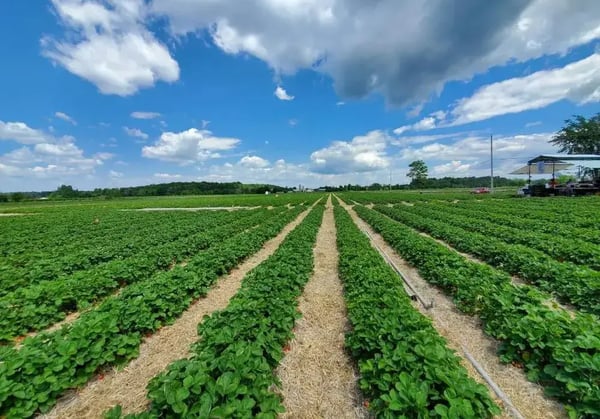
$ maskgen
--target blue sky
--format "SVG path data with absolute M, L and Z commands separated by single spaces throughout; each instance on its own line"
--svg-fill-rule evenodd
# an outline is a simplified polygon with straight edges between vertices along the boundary
M 547 142 L 572 114 L 592 115 L 600 111 L 600 1 L 580 0 L 575 11 L 568 0 L 512 0 L 490 4 L 468 0 L 441 7 L 438 1 L 381 0 L 367 4 L 356 0 L 150 0 L 51 0 L 0 2 L 0 131 L 0 192 L 23 190 L 52 190 L 64 183 L 82 189 L 190 180 L 260 182 L 310 186 L 381 182 L 405 183 L 408 163 L 416 159 L 426 160 L 431 176 L 488 175 L 490 133 L 496 140 L 496 174 L 504 175 L 538 153 L 555 151 Z

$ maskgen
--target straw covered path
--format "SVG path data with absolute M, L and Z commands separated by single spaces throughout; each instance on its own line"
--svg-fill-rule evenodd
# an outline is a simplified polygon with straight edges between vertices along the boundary
M 354 221 L 362 230 L 368 231 L 376 245 L 385 252 L 408 279 L 417 291 L 428 301 L 433 300 L 433 308 L 426 310 L 415 302 L 415 307 L 431 319 L 435 328 L 447 341 L 448 347 L 454 349 L 472 378 L 489 387 L 472 365 L 464 356 L 463 348 L 467 350 L 479 363 L 498 386 L 508 397 L 517 410 L 527 419 L 537 419 L 566 418 L 566 414 L 562 405 L 545 397 L 541 386 L 528 381 L 522 369 L 501 363 L 496 353 L 499 343 L 494 339 L 484 334 L 481 322 L 477 318 L 465 315 L 457 310 L 452 300 L 421 277 L 416 269 L 404 260 L 387 244 L 383 238 L 358 216 L 351 206 L 343 204 L 344 208 L 348 210 Z M 490 388 L 490 394 L 501 407 L 503 405 Z M 504 411 L 502 417 L 512 417 L 508 411 Z
M 205 315 L 225 308 L 233 296 L 237 293 L 246 274 L 274 253 L 288 234 L 305 218 L 310 210 L 306 210 L 290 223 L 274 238 L 266 242 L 262 249 L 250 257 L 227 275 L 219 279 L 207 295 L 196 302 L 173 324 L 162 328 L 142 343 L 139 356 L 121 370 L 114 369 L 88 383 L 85 387 L 62 398 L 54 409 L 42 418 L 71 418 L 75 419 L 88 418 L 101 418 L 106 410 L 118 404 L 123 407 L 123 413 L 132 413 L 144 410 L 148 405 L 146 394 L 146 387 L 149 381 L 174 361 L 189 356 L 190 345 L 198 340 L 197 327 Z
M 287 412 L 281 416 L 287 418 L 354 418 L 367 416 L 366 409 L 362 407 L 360 393 L 357 386 L 357 377 L 351 360 L 345 351 L 344 340 L 348 326 L 342 285 L 338 276 L 338 254 L 336 242 L 336 231 L 330 195 L 328 200 L 322 224 L 317 236 L 316 245 L 314 249 L 314 267 L 313 276 L 307 284 L 300 299 L 298 308 L 302 316 L 296 323 L 294 330 L 295 338 L 290 342 L 289 351 L 279 365 L 277 373 L 282 383 L 283 403 Z

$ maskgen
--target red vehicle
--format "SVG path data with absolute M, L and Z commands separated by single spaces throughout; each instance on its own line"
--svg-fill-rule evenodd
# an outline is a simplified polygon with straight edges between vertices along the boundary
M 471 191 L 471 193 L 476 194 L 481 194 L 490 193 L 490 189 L 486 187 L 479 187 L 481 188 L 476 188 Z

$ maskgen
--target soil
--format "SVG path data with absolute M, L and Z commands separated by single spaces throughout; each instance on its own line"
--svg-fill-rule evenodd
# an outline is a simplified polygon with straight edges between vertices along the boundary
M 227 275 L 221 278 L 205 297 L 198 300 L 173 324 L 162 328 L 142 343 L 139 356 L 133 360 L 122 370 L 113 369 L 91 381 L 81 389 L 62 398 L 54 409 L 42 418 L 101 418 L 106 410 L 120 403 L 124 414 L 142 411 L 147 408 L 149 402 L 146 397 L 146 388 L 149 381 L 176 360 L 189 356 L 190 345 L 198 340 L 197 326 L 205 316 L 217 310 L 224 309 L 240 287 L 243 279 L 247 273 L 269 257 L 279 246 L 285 238 L 308 214 L 308 210 L 301 214 L 291 223 L 286 226 L 279 235 L 267 242 L 260 251 L 256 253 Z
M 287 418 L 359 418 L 368 417 L 368 413 L 362 405 L 362 397 L 357 385 L 358 375 L 354 369 L 352 361 L 345 351 L 344 346 L 345 334 L 349 328 L 343 294 L 343 287 L 338 276 L 338 253 L 336 243 L 336 232 L 330 196 L 314 250 L 315 264 L 313 275 L 299 300 L 298 308 L 302 315 L 294 327 L 295 336 L 289 345 L 289 350 L 277 369 L 277 373 L 282 383 L 283 403 L 287 412 L 280 417 Z
M 436 288 L 422 279 L 418 271 L 404 260 L 386 243 L 382 237 L 356 215 L 352 209 L 345 205 L 355 222 L 360 228 L 369 232 L 373 238 L 374 243 L 387 254 L 409 280 L 416 290 L 428 301 L 433 300 L 433 308 L 427 310 L 415 303 L 415 307 L 431 319 L 435 328 L 447 341 L 449 347 L 456 351 L 463 365 L 467 370 L 472 378 L 485 385 L 490 389 L 490 394 L 501 407 L 503 403 L 498 399 L 491 389 L 463 354 L 463 348 L 469 352 L 478 362 L 524 417 L 533 419 L 567 418 L 564 408 L 559 403 L 544 396 L 542 387 L 527 380 L 523 370 L 508 364 L 502 364 L 496 354 L 499 343 L 494 339 L 484 334 L 481 323 L 478 319 L 460 313 L 456 308 L 452 300 Z M 501 417 L 512 417 L 506 409 Z

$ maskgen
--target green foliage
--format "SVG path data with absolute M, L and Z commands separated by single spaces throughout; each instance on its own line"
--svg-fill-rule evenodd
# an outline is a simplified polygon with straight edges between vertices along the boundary
M 360 232 L 345 210 L 336 206 L 335 212 L 338 235 L 337 240 L 340 256 L 340 275 L 344 283 L 346 304 L 352 329 L 347 335 L 346 344 L 358 366 L 361 375 L 360 386 L 365 396 L 370 399 L 370 408 L 377 417 L 391 418 L 396 417 L 489 417 L 500 412 L 489 396 L 487 389 L 470 378 L 457 357 L 446 345 L 445 340 L 439 336 L 429 320 L 414 309 L 397 276 L 373 248 L 366 237 Z
M 410 163 L 409 166 L 410 170 L 408 171 L 407 176 L 411 178 L 411 187 L 421 187 L 425 182 L 428 176 L 428 169 L 426 163 L 422 160 L 417 160 Z
M 26 196 L 24 193 L 19 192 L 15 192 L 10 194 L 10 200 L 13 202 L 21 202 L 25 200 Z
M 572 317 L 568 312 L 547 306 L 549 295 L 527 285 L 517 286 L 512 285 L 510 276 L 489 266 L 469 261 L 464 257 L 427 237 L 423 237 L 413 230 L 375 211 L 362 207 L 356 207 L 357 211 L 362 218 L 374 227 L 400 255 L 418 269 L 422 277 L 454 297 L 457 307 L 465 313 L 478 315 L 483 322 L 487 333 L 501 342 L 499 353 L 503 362 L 513 362 L 523 365 L 529 379 L 543 385 L 547 394 L 563 402 L 573 417 L 584 418 L 598 417 L 600 402 L 600 323 L 595 315 L 578 313 Z
M 152 402 L 150 411 L 132 417 L 208 417 L 275 418 L 284 411 L 279 394 L 274 391 L 278 381 L 273 371 L 283 356 L 283 346 L 293 337 L 292 328 L 299 315 L 297 311 L 297 300 L 312 272 L 313 264 L 313 247 L 323 214 L 323 208 L 320 204 L 288 236 L 274 254 L 247 275 L 244 279 L 240 291 L 234 296 L 225 310 L 215 313 L 203 321 L 198 328 L 200 338 L 193 348 L 193 357 L 173 363 L 166 370 L 151 381 L 148 387 L 148 397 Z M 113 418 L 119 417 L 117 407 L 106 414 Z
M 572 119 L 565 120 L 565 125 L 553 138 L 550 143 L 559 147 L 559 151 L 571 154 L 600 154 L 600 112 L 588 119 L 581 115 L 574 115 Z
M 197 298 L 205 294 L 209 286 L 249 255 L 259 250 L 265 241 L 273 237 L 303 209 L 298 208 L 267 219 L 259 226 L 224 240 L 192 258 L 185 267 L 176 267 L 168 272 L 162 272 L 144 281 L 139 281 L 124 288 L 118 296 L 109 297 L 95 309 L 85 313 L 74 323 L 54 332 L 40 334 L 24 341 L 20 349 L 2 348 L 0 356 L 0 417 L 31 417 L 37 412 L 47 412 L 65 391 L 84 384 L 103 367 L 122 364 L 136 356 L 143 336 L 153 332 L 177 318 Z
M 273 211 L 262 209 L 253 211 L 245 211 L 234 217 L 229 213 L 210 213 L 203 216 L 202 223 L 189 224 L 195 220 L 185 217 L 186 224 L 177 229 L 169 229 L 169 222 L 162 226 L 173 235 L 158 237 L 151 235 L 141 236 L 131 249 L 137 247 L 139 251 L 132 257 L 116 257 L 105 263 L 53 279 L 44 280 L 25 286 L 9 276 L 4 282 L 14 291 L 0 297 L 0 340 L 9 340 L 34 330 L 39 330 L 63 319 L 66 313 L 84 308 L 124 286 L 148 279 L 158 272 L 166 270 L 186 258 L 205 250 L 254 226 L 258 225 L 267 218 L 282 213 L 283 209 Z M 72 260 L 82 262 L 82 267 L 86 266 L 80 255 L 75 254 Z M 58 271 L 51 264 L 43 273 Z M 138 247 L 141 243 L 146 245 Z
M 427 206 L 401 207 L 392 208 L 381 206 L 376 207 L 377 210 L 401 222 L 426 232 L 452 245 L 458 250 L 470 253 L 507 272 L 516 275 L 534 284 L 541 289 L 556 295 L 563 301 L 572 304 L 581 310 L 600 315 L 600 272 L 580 265 L 586 263 L 596 269 L 600 269 L 600 251 L 596 245 L 578 241 L 574 238 L 563 238 L 552 235 L 537 234 L 513 228 L 500 226 L 490 222 L 478 220 L 476 213 L 463 216 L 455 215 L 452 207 L 439 210 L 432 209 L 432 204 Z M 552 256 L 561 260 L 556 260 Z

